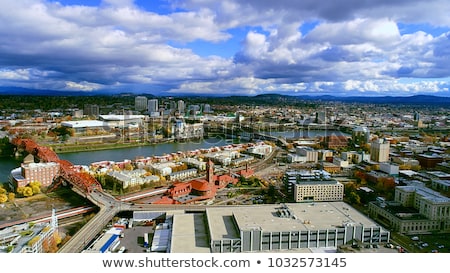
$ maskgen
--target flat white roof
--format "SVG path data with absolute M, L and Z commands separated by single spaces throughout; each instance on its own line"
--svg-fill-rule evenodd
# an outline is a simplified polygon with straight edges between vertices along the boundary
M 104 122 L 103 121 L 93 120 L 81 120 L 79 121 L 71 121 L 61 122 L 61 125 L 64 126 L 72 128 L 78 128 L 97 127 L 102 127 L 104 126 Z
M 344 202 L 339 201 L 337 202 L 295 203 L 289 203 L 284 206 L 280 204 L 274 205 L 273 204 L 241 207 L 237 208 L 232 207 L 226 208 L 208 208 L 207 212 L 211 235 L 211 240 L 220 240 L 224 238 L 239 238 L 239 230 L 246 230 L 257 229 L 267 232 L 320 230 L 333 229 L 348 224 L 361 225 L 365 227 L 378 227 L 378 224 Z M 291 212 L 291 217 L 281 217 L 277 215 L 277 210 L 287 209 Z
M 136 119 L 144 119 L 145 116 L 143 115 L 116 115 L 110 114 L 112 115 L 99 115 L 99 118 L 104 119 L 102 120 L 115 121 L 131 120 Z

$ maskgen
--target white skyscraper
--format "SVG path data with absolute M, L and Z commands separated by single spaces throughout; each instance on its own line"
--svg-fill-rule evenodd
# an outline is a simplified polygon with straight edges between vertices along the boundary
M 148 100 L 148 112 L 150 116 L 159 116 L 159 107 L 158 100 L 156 99 L 152 99 Z
M 180 113 L 184 113 L 185 111 L 185 102 L 182 100 L 178 100 L 177 105 L 177 109 L 179 112 Z

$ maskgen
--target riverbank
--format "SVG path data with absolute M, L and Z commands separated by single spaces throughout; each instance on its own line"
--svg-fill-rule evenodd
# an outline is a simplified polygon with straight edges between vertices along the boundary
M 158 144 L 170 143 L 174 141 L 163 141 L 159 142 L 140 142 L 118 143 L 101 143 L 79 144 L 52 144 L 47 146 L 57 153 L 72 153 L 77 152 L 96 151 L 116 149 L 127 148 L 139 147 L 144 146 L 148 146 Z
M 185 139 L 181 140 L 175 139 L 162 138 L 160 139 L 155 139 L 151 141 L 146 141 L 114 142 L 101 142 L 81 143 L 77 141 L 73 141 L 70 143 L 40 143 L 41 145 L 46 146 L 50 148 L 54 151 L 59 154 L 64 153 L 71 153 L 92 151 L 96 151 L 118 149 L 140 147 L 150 146 L 154 145 L 172 143 L 184 143 L 194 141 L 199 141 L 204 139 Z

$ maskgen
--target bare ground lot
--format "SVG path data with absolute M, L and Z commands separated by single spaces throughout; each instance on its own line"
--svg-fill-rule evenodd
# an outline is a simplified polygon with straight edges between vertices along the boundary
M 69 188 L 60 188 L 55 191 L 50 193 L 42 193 L 26 198 L 16 198 L 14 202 L 15 203 L 7 202 L 2 206 L 0 208 L 0 225 L 9 222 L 17 221 L 26 219 L 37 216 L 44 215 L 51 213 L 53 207 L 58 211 L 88 204 L 87 200 L 79 196 Z

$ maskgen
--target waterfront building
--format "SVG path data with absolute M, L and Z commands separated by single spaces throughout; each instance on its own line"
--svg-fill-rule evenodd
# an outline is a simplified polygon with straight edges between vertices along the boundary
M 105 122 L 97 120 L 79 120 L 77 121 L 65 121 L 61 122 L 61 126 L 67 127 L 73 129 L 73 130 L 76 135 L 80 135 L 84 134 L 89 130 L 94 131 L 98 131 L 96 132 L 102 131 L 106 132 L 109 128 L 108 124 L 105 124 Z
M 203 123 L 186 124 L 183 120 L 177 120 L 175 123 L 173 131 L 173 137 L 178 140 L 195 139 L 199 139 L 203 138 L 204 134 L 204 128 Z
M 173 172 L 167 176 L 169 181 L 179 180 L 183 180 L 194 177 L 195 176 L 198 174 L 198 170 L 195 168 L 190 168 L 192 169 L 181 170 L 181 171 Z
M 259 143 L 255 145 L 247 148 L 247 153 L 248 153 L 255 156 L 259 158 L 263 158 L 272 153 L 273 149 L 274 148 L 270 145 L 262 143 Z
M 206 162 L 198 160 L 198 159 L 190 157 L 186 158 L 180 159 L 182 160 L 180 161 L 188 165 L 186 166 L 194 167 L 200 171 L 205 171 L 206 169 Z
M 130 187 L 137 186 L 159 182 L 160 181 L 160 177 L 156 175 L 145 175 L 148 173 L 142 169 L 135 169 L 137 170 L 126 171 L 128 170 L 116 171 L 112 171 L 106 172 L 107 176 L 120 183 L 123 189 Z
M 116 128 L 125 128 L 134 127 L 137 125 L 141 125 L 146 117 L 143 115 L 117 115 L 111 114 L 109 115 L 101 115 L 99 116 L 99 120 L 104 122 L 105 125 L 111 129 Z
M 23 187 L 27 185 L 32 182 L 40 182 L 42 187 L 47 187 L 51 185 L 53 181 L 59 174 L 60 167 L 59 163 L 55 162 L 41 163 L 22 163 L 21 167 L 11 170 L 11 181 L 13 188 Z

